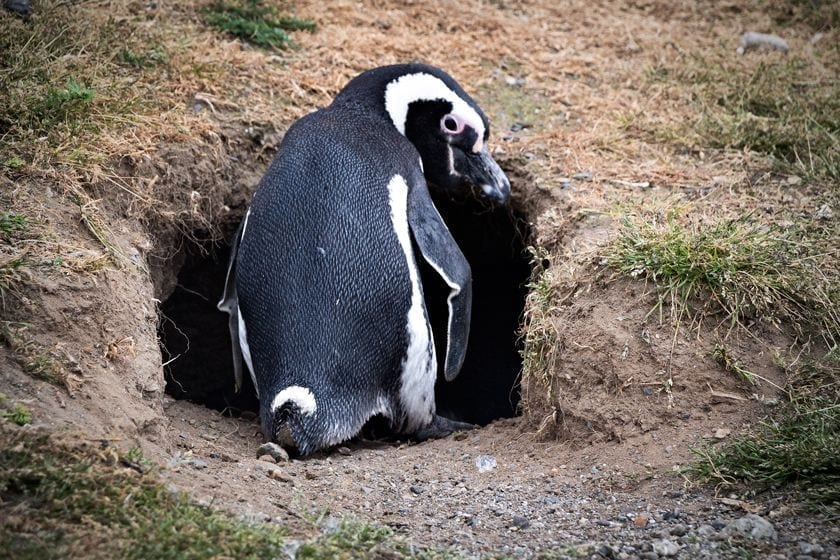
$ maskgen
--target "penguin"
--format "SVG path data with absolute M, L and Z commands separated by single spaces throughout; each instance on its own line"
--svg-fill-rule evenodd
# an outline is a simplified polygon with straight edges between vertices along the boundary
M 385 418 L 393 432 L 424 440 L 473 426 L 436 415 L 435 394 L 438 360 L 418 266 L 422 258 L 448 286 L 446 336 L 443 376 L 448 382 L 456 378 L 464 360 L 471 316 L 471 270 L 432 201 L 429 188 L 454 198 L 471 197 L 495 205 L 505 205 L 510 199 L 510 182 L 488 151 L 489 121 L 481 109 L 453 78 L 439 68 L 423 64 L 401 64 L 370 69 L 350 80 L 329 105 L 298 120 L 288 129 L 235 234 L 220 310 L 228 313 L 237 390 L 241 385 L 243 361 L 258 393 L 263 436 L 305 456 L 355 437 L 374 415 Z

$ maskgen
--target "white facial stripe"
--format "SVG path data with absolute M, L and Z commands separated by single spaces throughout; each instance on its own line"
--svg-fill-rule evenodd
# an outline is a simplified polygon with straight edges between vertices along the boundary
M 308 416 L 314 413 L 317 409 L 317 404 L 314 396 L 310 389 L 300 386 L 294 385 L 286 388 L 279 392 L 274 398 L 271 405 L 271 412 L 275 411 L 287 402 L 291 402 L 298 406 L 301 413 Z
M 393 123 L 400 133 L 405 135 L 405 126 L 409 105 L 414 102 L 424 100 L 431 101 L 440 99 L 452 103 L 452 112 L 477 132 L 479 139 L 476 145 L 482 142 L 485 132 L 484 124 L 478 113 L 467 102 L 446 86 L 442 80 L 426 73 L 418 73 L 404 75 L 389 83 L 386 88 L 385 95 L 385 107 L 390 116 Z M 478 151 L 474 145 L 473 151 Z
M 434 344 L 424 309 L 423 297 L 410 238 L 407 210 L 408 185 L 403 177 L 395 175 L 388 184 L 390 208 L 393 226 L 406 260 L 411 286 L 411 303 L 407 316 L 407 329 L 408 346 L 402 364 L 400 391 L 400 400 L 406 415 L 406 422 L 402 429 L 407 433 L 413 431 L 430 422 L 435 412 L 434 393 L 434 386 L 436 379 L 436 361 Z

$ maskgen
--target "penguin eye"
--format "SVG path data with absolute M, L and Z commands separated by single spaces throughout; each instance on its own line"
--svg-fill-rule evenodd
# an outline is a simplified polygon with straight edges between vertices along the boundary
M 441 118 L 441 128 L 443 132 L 450 134 L 458 134 L 463 132 L 465 124 L 460 118 L 453 114 L 448 114 Z

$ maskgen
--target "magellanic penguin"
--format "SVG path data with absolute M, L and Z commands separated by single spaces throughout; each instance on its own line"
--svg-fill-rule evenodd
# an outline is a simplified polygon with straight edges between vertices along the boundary
M 218 308 L 229 313 L 238 388 L 244 359 L 259 395 L 262 430 L 266 439 L 296 448 L 303 456 L 354 437 L 373 415 L 385 416 L 394 431 L 422 438 L 447 435 L 457 424 L 436 415 L 434 388 L 437 374 L 436 353 L 416 260 L 418 252 L 449 286 L 445 379 L 455 379 L 463 362 L 470 326 L 472 272 L 431 200 L 427 184 L 455 195 L 471 194 L 504 205 L 511 195 L 508 179 L 488 151 L 489 122 L 480 108 L 448 74 L 432 66 L 408 63 L 369 70 L 352 79 L 329 106 L 301 118 L 290 127 L 257 190 L 234 239 L 225 290 Z

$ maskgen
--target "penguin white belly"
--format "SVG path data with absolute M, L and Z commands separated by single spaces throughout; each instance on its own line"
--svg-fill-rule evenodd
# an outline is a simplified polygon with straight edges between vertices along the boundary
M 400 380 L 400 399 L 405 416 L 403 432 L 412 432 L 430 423 L 435 415 L 434 389 L 437 366 L 434 343 L 424 305 L 423 296 L 410 238 L 407 209 L 408 186 L 404 178 L 396 174 L 388 184 L 388 189 L 392 223 L 406 260 L 411 284 L 411 302 L 406 320 L 407 350 L 402 362 L 402 368 Z

